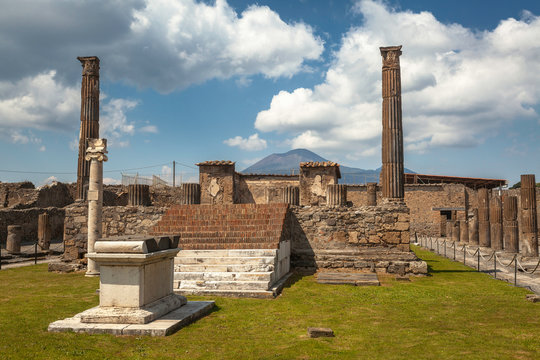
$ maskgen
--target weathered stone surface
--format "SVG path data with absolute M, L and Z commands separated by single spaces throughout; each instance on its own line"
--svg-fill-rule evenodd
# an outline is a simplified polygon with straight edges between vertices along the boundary
M 139 184 L 129 184 L 128 187 L 128 206 L 149 206 L 151 205 L 149 185 Z
M 504 250 L 508 252 L 517 253 L 519 250 L 519 238 L 518 219 L 517 221 L 518 213 L 518 198 L 515 196 L 506 196 L 504 200 L 503 207 L 503 214 Z
M 501 199 L 497 196 L 492 199 L 490 206 L 490 230 L 491 244 L 491 248 L 495 250 L 503 250 L 503 230 L 502 226 L 503 218 L 503 212 Z
M 197 183 L 183 183 L 181 187 L 182 197 L 182 204 L 200 204 L 201 194 L 201 189 L 199 184 Z
M 39 215 L 38 220 L 38 245 L 44 250 L 49 250 L 51 239 L 51 227 L 48 214 L 44 213 Z
M 377 204 L 377 183 L 370 182 L 372 183 L 367 183 L 367 198 L 366 205 L 369 206 L 376 206 Z
M 467 244 L 469 241 L 469 230 L 468 221 L 466 220 L 460 220 L 460 243 Z
M 345 284 L 357 286 L 379 286 L 380 284 L 376 273 L 359 273 L 337 272 L 321 272 L 317 274 L 317 282 L 323 284 Z
M 326 206 L 347 206 L 347 189 L 346 185 L 336 184 L 327 184 L 326 199 Z
M 308 335 L 310 338 L 327 337 L 334 337 L 334 333 L 332 329 L 328 328 L 327 328 L 308 327 Z
M 527 300 L 534 303 L 539 302 L 540 302 L 540 295 L 534 294 L 527 294 L 526 297 Z
M 403 201 L 404 197 L 404 180 L 403 147 L 402 112 L 401 99 L 401 88 L 400 65 L 399 58 L 401 54 L 401 46 L 393 46 L 389 47 L 381 47 L 380 50 L 383 58 L 382 79 L 382 95 L 383 99 L 382 110 L 382 121 L 383 125 L 382 138 L 382 165 L 381 178 L 383 198 L 393 201 Z
M 21 250 L 22 231 L 22 227 L 19 225 L 10 225 L 7 227 L 7 231 L 6 250 L 11 254 L 19 254 Z
M 313 206 L 325 204 L 326 200 L 327 185 L 337 184 L 339 178 L 341 177 L 339 168 L 339 164 L 331 162 L 301 162 L 300 167 L 299 187 L 300 189 L 300 205 L 308 205 Z
M 290 205 L 299 205 L 299 187 L 295 186 L 287 186 L 282 189 L 283 196 L 282 201 Z
M 469 243 L 472 245 L 479 245 L 479 238 L 478 217 L 478 209 L 473 207 L 472 212 L 473 216 L 469 222 Z
M 83 70 L 82 73 L 81 96 L 81 122 L 79 144 L 79 152 L 77 174 L 77 199 L 85 199 L 90 173 L 90 162 L 85 159 L 88 145 L 86 139 L 99 137 L 99 76 L 100 62 L 99 58 L 95 56 L 89 57 L 80 57 L 76 58 L 82 63 Z
M 526 256 L 539 256 L 538 247 L 538 237 L 537 218 L 535 174 L 528 174 L 526 175 L 521 175 L 521 220 L 522 232 L 521 253 Z
M 51 272 L 59 272 L 66 273 L 83 270 L 83 265 L 79 263 L 70 262 L 68 263 L 60 261 L 56 261 L 54 262 L 50 262 L 48 265 L 48 271 Z
M 478 225 L 479 241 L 479 245 L 485 247 L 491 247 L 491 242 L 489 216 L 489 190 L 485 188 L 478 189 Z

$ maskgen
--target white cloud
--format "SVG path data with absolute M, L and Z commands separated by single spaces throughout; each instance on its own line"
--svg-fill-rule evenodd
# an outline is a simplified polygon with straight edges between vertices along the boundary
M 45 179 L 41 182 L 41 186 L 50 185 L 56 182 L 58 182 L 58 180 L 55 176 L 51 176 Z
M 137 106 L 137 101 L 124 99 L 111 99 L 102 107 L 103 111 L 103 115 L 100 118 L 100 137 L 108 139 L 110 146 L 125 147 L 129 145 L 129 141 L 122 141 L 125 135 L 133 135 L 135 128 L 133 124 L 127 120 L 126 112 L 133 109 Z
M 522 20 L 510 19 L 504 20 L 492 31 L 476 32 L 457 24 L 442 24 L 429 12 L 413 13 L 409 11 L 399 12 L 377 1 L 365 0 L 357 2 L 354 8 L 364 19 L 362 26 L 353 28 L 343 37 L 341 47 L 334 53 L 334 60 L 327 72 L 324 82 L 311 89 L 299 88 L 291 92 L 283 91 L 274 96 L 268 109 L 258 113 L 254 126 L 258 131 L 286 133 L 290 146 L 337 152 L 349 152 L 348 159 L 380 154 L 380 150 L 381 118 L 381 76 L 382 60 L 379 46 L 403 45 L 401 61 L 402 74 L 404 138 L 407 151 L 421 152 L 433 147 L 466 147 L 475 146 L 494 134 L 503 124 L 521 119 L 534 119 L 538 116 L 533 107 L 540 104 L 540 35 L 540 18 L 528 13 Z
M 45 152 L 46 150 L 46 145 L 45 147 L 44 145 L 40 147 L 39 150 L 41 152 Z
M 103 184 L 106 185 L 121 185 L 121 180 L 116 179 L 107 177 L 104 177 L 103 180 Z
M 147 125 L 140 128 L 139 129 L 140 132 L 147 133 L 157 133 L 159 132 L 157 127 L 154 125 Z
M 250 151 L 257 151 L 265 149 L 267 146 L 267 141 L 258 137 L 260 136 L 256 133 L 247 138 L 243 138 L 239 136 L 225 140 L 224 139 L 224 143 L 232 147 L 236 146 L 243 150 Z

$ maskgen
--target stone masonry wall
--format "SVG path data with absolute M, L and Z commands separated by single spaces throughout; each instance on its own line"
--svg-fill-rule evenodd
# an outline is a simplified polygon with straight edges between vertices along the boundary
M 249 175 L 237 174 L 236 180 L 235 199 L 235 203 L 241 204 L 254 203 L 260 204 L 273 203 L 277 203 L 282 201 L 282 189 L 287 186 L 298 186 L 299 182 L 298 175 L 294 176 L 282 175 Z
M 231 204 L 234 202 L 235 186 L 234 176 L 235 178 L 234 164 L 222 166 L 210 165 L 199 165 L 199 182 L 201 190 L 201 204 Z
M 60 208 L 48 207 L 50 208 L 7 209 L 0 209 L 0 241 L 5 243 L 7 236 L 7 225 L 21 225 L 23 230 L 23 241 L 37 241 L 38 221 L 39 214 L 48 213 L 51 225 L 51 236 L 53 240 L 62 239 L 63 235 L 64 219 L 64 209 Z
M 138 234 L 148 234 L 153 227 L 167 210 L 165 207 L 123 206 L 114 206 L 110 207 L 103 207 L 103 236 L 131 235 Z M 71 260 L 82 258 L 86 252 L 88 228 L 87 227 L 87 218 L 88 206 L 83 203 L 76 203 L 65 208 L 64 238 L 65 246 L 65 251 L 64 258 Z

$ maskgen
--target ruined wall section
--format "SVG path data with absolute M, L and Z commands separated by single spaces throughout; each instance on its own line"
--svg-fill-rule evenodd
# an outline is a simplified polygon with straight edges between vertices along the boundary
M 160 219 L 167 209 L 166 207 L 125 206 L 105 206 L 103 209 L 103 237 L 121 235 L 148 234 L 153 227 Z M 65 248 L 64 259 L 73 260 L 83 257 L 86 252 L 87 240 L 88 233 L 87 222 L 88 206 L 84 203 L 76 203 L 65 208 L 65 220 L 63 229 Z
M 248 174 L 248 175 L 237 173 L 235 179 L 235 203 L 242 204 L 257 204 L 278 203 L 282 201 L 283 193 L 283 188 L 290 186 L 298 186 L 299 180 L 299 176 L 283 175 L 256 175 Z
M 230 161 L 208 161 L 196 164 L 199 168 L 199 182 L 201 190 L 201 204 L 233 204 L 235 197 L 235 163 Z
M 49 207 L 47 208 L 8 209 L 0 209 L 0 238 L 3 242 L 7 237 L 7 226 L 12 225 L 21 225 L 23 232 L 22 241 L 29 242 L 37 241 L 38 231 L 38 218 L 40 214 L 48 213 L 51 226 L 51 239 L 53 240 L 62 239 L 63 235 L 64 221 L 64 209 L 60 208 Z
M 338 180 L 341 176 L 338 164 L 329 161 L 327 162 L 306 162 L 300 163 L 300 176 L 299 180 L 300 194 L 300 205 L 307 206 L 314 206 L 326 204 L 326 190 L 328 185 L 333 184 L 337 184 Z
M 30 182 L 23 182 L 19 183 L 0 183 L 0 208 L 4 208 L 21 209 L 39 207 L 43 208 L 48 207 L 63 207 L 73 202 L 73 198 L 68 185 L 61 183 L 55 183 L 37 188 Z

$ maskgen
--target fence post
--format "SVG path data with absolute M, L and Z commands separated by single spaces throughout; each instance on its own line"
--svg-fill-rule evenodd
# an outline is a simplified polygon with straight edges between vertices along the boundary
M 477 253 L 477 270 L 479 273 L 480 269 L 480 251 L 478 248 Z
M 462 249 L 463 251 L 463 262 L 465 266 L 466 264 L 466 255 L 465 244 Z
M 34 263 L 36 266 L 37 262 L 37 241 L 36 239 L 34 246 Z
M 433 239 L 434 238 L 430 237 L 430 250 L 434 250 L 433 249 L 432 243 Z
M 453 242 L 453 259 L 455 262 L 456 258 L 456 251 L 455 242 Z
M 437 254 L 440 254 L 439 247 L 439 243 L 438 239 L 436 240 L 437 244 Z
M 445 239 L 443 243 L 444 249 L 444 257 L 446 257 L 446 241 Z
M 514 286 L 517 286 L 517 253 L 514 257 Z

